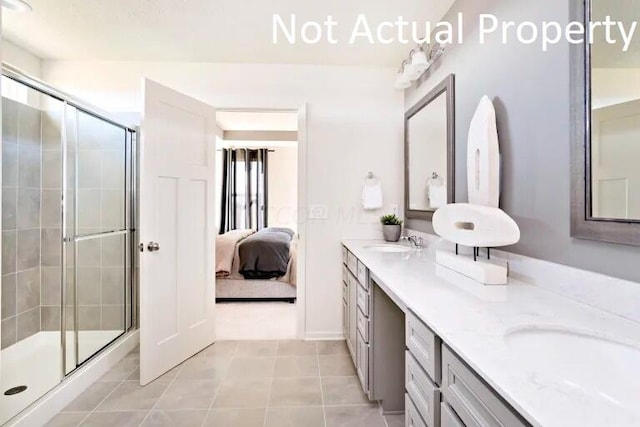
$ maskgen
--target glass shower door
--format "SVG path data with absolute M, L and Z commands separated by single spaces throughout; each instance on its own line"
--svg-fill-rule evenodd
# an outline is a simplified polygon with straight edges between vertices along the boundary
M 130 143 L 128 130 L 74 107 L 68 107 L 73 113 L 67 115 L 72 118 L 73 126 L 68 130 L 75 135 L 68 138 L 67 157 L 67 207 L 70 214 L 68 218 L 65 241 L 69 279 L 72 284 L 70 299 L 74 303 L 70 319 L 74 332 L 67 346 L 68 352 L 72 349 L 76 358 L 74 365 L 79 366 L 97 352 L 125 333 L 128 328 L 126 315 L 129 278 L 128 247 L 129 243 L 128 188 L 127 184 Z
M 19 81 L 2 75 L 2 243 L 0 359 L 0 426 L 57 385 L 62 380 L 61 323 L 61 199 L 62 124 L 64 101 L 26 85 Z
M 0 426 L 51 390 L 78 367 L 132 327 L 132 219 L 133 157 L 136 131 L 111 121 L 58 91 L 3 64 L 2 77 L 2 216 L 2 255 L 0 276 Z

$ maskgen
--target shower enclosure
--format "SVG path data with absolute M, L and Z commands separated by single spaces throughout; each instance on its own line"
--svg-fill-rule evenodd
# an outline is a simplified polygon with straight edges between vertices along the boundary
M 0 425 L 10 419 L 53 388 L 76 369 L 133 327 L 133 260 L 134 176 L 135 130 L 123 125 L 76 100 L 7 66 L 2 67 L 2 219 L 0 366 Z

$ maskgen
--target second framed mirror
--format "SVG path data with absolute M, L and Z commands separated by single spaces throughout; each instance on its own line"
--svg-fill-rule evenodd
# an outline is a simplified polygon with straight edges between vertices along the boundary
M 408 219 L 430 220 L 437 209 L 455 201 L 455 77 L 452 73 L 439 84 L 406 113 L 405 118 L 405 212 Z

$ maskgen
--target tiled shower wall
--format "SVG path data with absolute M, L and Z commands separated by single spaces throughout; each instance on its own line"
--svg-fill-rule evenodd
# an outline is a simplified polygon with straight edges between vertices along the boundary
M 62 259 L 61 255 L 62 223 L 61 207 L 62 189 L 62 161 L 61 128 L 62 104 L 58 104 L 57 108 L 43 109 L 42 114 L 42 202 L 41 229 L 42 255 L 41 320 L 41 330 L 46 331 L 60 331 L 61 302 L 61 271 Z M 67 324 L 67 329 L 71 330 L 74 324 Z M 67 314 L 67 320 L 73 319 L 71 314 Z M 71 296 L 71 292 L 67 291 L 67 297 Z M 72 299 L 68 302 L 73 305 Z M 72 313 L 72 309 L 67 312 Z
M 84 113 L 79 113 L 78 136 L 70 132 L 67 149 L 67 194 L 68 202 L 65 220 L 70 234 L 76 225 L 75 217 L 76 175 L 78 187 L 77 202 L 77 233 L 80 237 L 124 228 L 124 131 Z M 82 331 L 95 330 L 122 330 L 124 323 L 124 236 L 110 236 L 77 242 L 77 260 L 73 243 L 67 243 L 66 327 L 69 331 L 74 329 L 75 294 L 73 289 L 74 267 L 77 263 L 78 330 Z M 60 216 L 59 201 L 62 195 L 61 163 L 62 157 L 59 143 L 60 135 L 60 118 L 56 111 L 43 112 L 43 207 L 42 226 L 43 264 L 42 271 L 44 283 L 46 276 L 47 288 L 43 287 L 42 330 L 59 330 L 60 309 L 61 263 L 59 240 L 61 233 L 62 220 Z M 52 297 L 46 299 L 45 291 Z
M 81 236 L 125 229 L 124 185 L 125 181 L 125 135 L 124 130 L 86 114 L 80 112 L 78 127 L 78 144 L 71 149 L 77 149 L 78 199 L 78 231 Z M 111 236 L 82 241 L 78 245 L 78 275 L 77 280 L 79 309 L 78 318 L 80 330 L 124 330 L 125 256 L 125 237 L 121 235 Z
M 47 103 L 52 107 L 41 110 L 3 98 L 2 225 L 2 304 L 1 347 L 5 348 L 40 331 L 60 331 L 61 299 L 61 253 L 62 221 L 60 207 L 62 192 L 62 151 L 60 139 L 61 104 Z M 78 142 L 72 140 L 68 142 L 69 207 L 66 220 L 70 230 L 76 221 L 74 217 L 75 159 L 77 150 L 78 198 L 78 229 L 80 236 L 125 228 L 124 183 L 125 177 L 124 154 L 124 131 L 92 117 L 80 114 Z M 66 292 L 67 300 L 67 331 L 74 328 L 73 266 L 77 260 L 78 314 L 79 330 L 122 330 L 124 326 L 125 236 L 112 236 L 78 242 L 78 260 L 74 258 L 73 244 L 67 244 L 68 267 Z
M 7 99 L 3 99 L 2 144 L 3 155 L 2 180 L 2 298 L 1 348 L 4 348 L 41 330 L 40 306 L 41 302 L 41 236 L 40 225 L 41 205 L 42 153 L 41 138 L 42 118 L 39 110 Z

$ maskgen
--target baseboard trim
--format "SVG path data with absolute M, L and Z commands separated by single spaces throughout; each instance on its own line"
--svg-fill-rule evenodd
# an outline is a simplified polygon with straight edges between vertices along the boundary
M 346 338 L 342 332 L 306 332 L 304 339 L 308 341 L 313 341 L 311 340 L 320 341 L 330 341 L 345 340 Z
M 296 303 L 296 297 L 290 298 L 283 297 L 281 298 L 273 297 L 275 298 L 249 298 L 251 297 L 243 298 L 228 298 L 216 298 L 216 304 L 235 303 L 270 302 L 284 302 L 292 304 Z
M 139 344 L 139 331 L 133 331 L 124 336 L 84 366 L 80 367 L 77 371 L 64 380 L 56 387 L 7 423 L 6 427 L 26 427 L 43 426 L 91 385 L 106 373 Z

